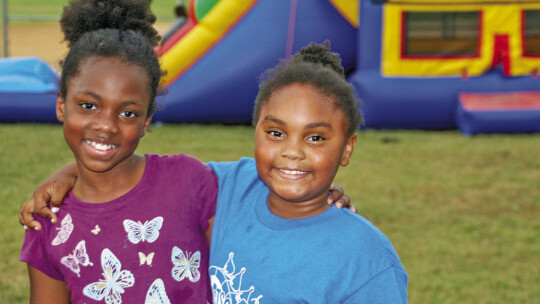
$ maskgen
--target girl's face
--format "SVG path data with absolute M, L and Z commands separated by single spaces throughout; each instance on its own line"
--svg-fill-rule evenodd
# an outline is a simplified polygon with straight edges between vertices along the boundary
M 282 88 L 272 94 L 267 102 L 262 106 L 255 132 L 255 155 L 257 170 L 261 178 L 270 189 L 269 204 L 286 204 L 296 202 L 295 206 L 306 205 L 325 205 L 328 191 L 340 165 L 347 166 L 356 142 L 356 135 L 347 138 L 347 121 L 343 112 L 334 106 L 334 101 L 310 85 L 294 84 Z
M 128 63 L 118 58 L 99 58 L 93 57 L 81 62 L 80 72 L 68 81 L 65 100 L 58 95 L 56 110 L 59 121 L 63 123 L 64 136 L 75 156 L 80 170 L 87 170 L 93 172 L 106 172 L 122 165 L 129 165 L 140 139 L 144 134 L 152 118 L 147 116 L 149 103 L 148 80 L 146 75 L 141 67 Z

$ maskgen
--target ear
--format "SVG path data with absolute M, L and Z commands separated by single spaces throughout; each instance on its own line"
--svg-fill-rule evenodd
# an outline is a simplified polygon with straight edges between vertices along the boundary
M 144 126 L 142 131 L 141 132 L 140 138 L 144 137 L 144 136 L 146 133 L 150 125 L 152 117 L 152 115 L 148 117 L 145 120 Z
M 347 139 L 347 142 L 344 150 L 342 156 L 340 164 L 343 166 L 347 166 L 349 163 L 350 159 L 355 147 L 357 140 L 357 136 L 358 135 L 354 134 Z
M 65 105 L 64 100 L 60 95 L 61 94 L 57 93 L 56 109 L 56 113 L 58 121 L 63 123 L 64 121 L 64 109 Z

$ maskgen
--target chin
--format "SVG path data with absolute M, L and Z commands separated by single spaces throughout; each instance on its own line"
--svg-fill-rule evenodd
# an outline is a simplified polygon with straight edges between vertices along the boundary
M 305 201 L 310 200 L 310 198 L 298 193 L 293 193 L 285 191 L 280 191 L 282 192 L 275 192 L 277 196 L 286 201 L 293 203 L 301 202 Z

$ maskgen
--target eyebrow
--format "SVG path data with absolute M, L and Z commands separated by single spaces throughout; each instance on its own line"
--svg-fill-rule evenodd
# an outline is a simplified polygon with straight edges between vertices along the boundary
M 82 91 L 77 93 L 87 95 L 89 95 L 97 99 L 101 99 L 101 96 L 95 93 L 88 91 Z
M 311 129 L 315 128 L 322 127 L 330 129 L 333 129 L 332 125 L 330 123 L 323 121 L 319 121 L 321 122 L 316 122 L 310 123 L 305 126 L 305 129 Z M 269 115 L 265 117 L 264 116 L 264 121 L 269 121 L 274 122 L 281 125 L 286 125 L 288 124 L 284 121 L 280 119 L 274 117 L 270 115 Z
M 332 125 L 329 123 L 322 121 L 321 122 L 317 122 L 311 123 L 306 126 L 306 128 L 310 129 L 312 128 L 325 127 L 323 128 L 333 129 Z
M 80 94 L 88 95 L 100 100 L 102 99 L 100 95 L 97 94 L 90 91 L 81 91 Z M 138 105 L 140 104 L 135 101 L 127 100 L 129 101 L 125 101 L 121 103 L 124 105 Z
M 286 125 L 286 122 L 277 118 L 274 117 L 270 115 L 264 117 L 264 121 L 269 121 L 277 123 L 277 124 Z

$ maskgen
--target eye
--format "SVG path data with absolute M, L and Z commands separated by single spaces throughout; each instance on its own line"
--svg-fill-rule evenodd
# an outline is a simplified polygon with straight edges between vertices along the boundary
M 137 116 L 134 112 L 130 111 L 123 111 L 120 115 L 124 117 L 129 118 L 135 117 Z
M 266 132 L 271 136 L 276 137 L 283 137 L 283 134 L 282 133 L 278 131 L 273 130 L 271 131 Z
M 317 142 L 326 140 L 325 139 L 325 138 L 319 135 L 314 135 L 309 137 L 306 139 L 309 141 Z
M 96 109 L 96 106 L 93 104 L 88 102 L 84 102 L 80 104 L 81 107 L 86 110 L 91 110 Z

